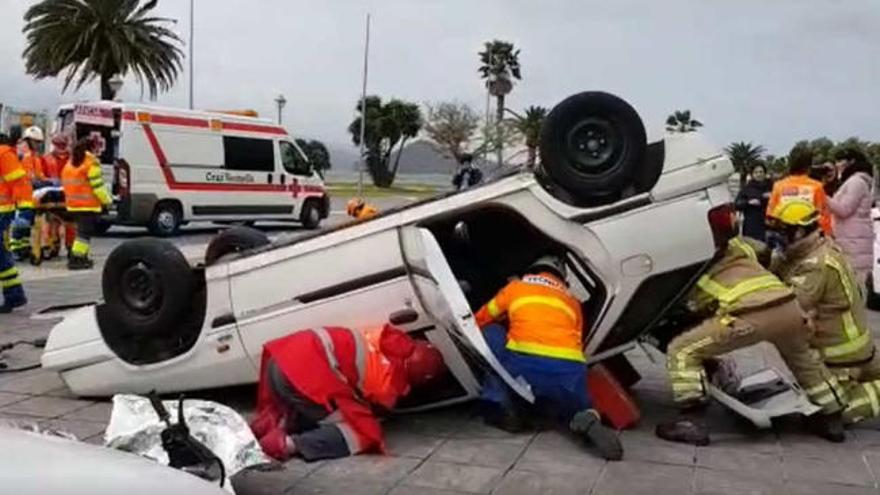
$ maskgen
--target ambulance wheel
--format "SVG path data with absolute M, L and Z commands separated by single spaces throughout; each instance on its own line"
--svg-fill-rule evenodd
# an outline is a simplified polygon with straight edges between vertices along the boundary
M 595 204 L 615 201 L 627 188 L 634 187 L 637 175 L 650 172 L 641 170 L 647 147 L 646 131 L 639 115 L 627 102 L 616 96 L 602 92 L 583 92 L 569 97 L 557 104 L 547 116 L 542 126 L 540 141 L 540 150 L 542 167 L 554 184 L 561 186 L 576 197 L 579 202 Z
M 149 223 L 148 228 L 151 234 L 160 237 L 166 237 L 175 235 L 178 231 L 182 222 L 182 213 L 180 205 L 176 202 L 166 201 L 156 205 Z
M 102 289 L 107 308 L 114 320 L 121 323 L 121 328 L 113 330 L 134 337 L 146 337 L 159 336 L 174 330 L 178 321 L 185 317 L 190 305 L 195 287 L 195 281 L 192 269 L 182 253 L 170 242 L 158 239 L 142 238 L 125 242 L 114 249 L 106 260 L 102 275 Z
M 248 227 L 239 226 L 228 229 L 221 232 L 211 239 L 206 250 L 205 259 L 205 266 L 210 266 L 214 264 L 221 258 L 226 255 L 240 252 L 269 244 L 270 241 L 266 234 L 258 230 Z
M 875 291 L 872 274 L 868 274 L 866 284 L 867 293 L 866 298 L 867 308 L 876 311 L 880 311 L 880 295 Z
M 318 228 L 321 221 L 321 208 L 318 202 L 313 200 L 309 200 L 304 203 L 301 213 L 301 222 L 304 228 L 311 230 Z

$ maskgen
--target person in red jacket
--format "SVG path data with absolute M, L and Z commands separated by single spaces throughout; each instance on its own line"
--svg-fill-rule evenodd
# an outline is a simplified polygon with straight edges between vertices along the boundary
M 412 389 L 427 385 L 445 371 L 441 353 L 429 343 L 412 339 L 405 332 L 388 325 L 376 331 L 364 333 L 343 327 L 327 327 L 302 330 L 264 344 L 258 390 L 256 415 L 250 426 L 265 453 L 281 461 L 297 454 L 308 461 L 342 457 L 365 452 L 384 452 L 384 441 L 381 427 L 374 411 L 388 411 L 394 407 L 398 399 L 408 394 Z

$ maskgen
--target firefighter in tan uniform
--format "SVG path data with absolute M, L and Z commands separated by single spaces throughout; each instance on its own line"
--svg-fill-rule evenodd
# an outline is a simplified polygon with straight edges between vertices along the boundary
M 877 354 L 871 331 L 866 322 L 865 305 L 861 289 L 845 256 L 833 241 L 821 235 L 819 228 L 819 213 L 810 202 L 798 201 L 781 205 L 769 214 L 768 222 L 771 229 L 779 234 L 784 244 L 783 257 L 774 264 L 774 271 L 793 288 L 800 304 L 814 322 L 810 343 L 845 388 L 849 404 L 843 412 L 843 421 L 851 423 L 880 415 L 880 358 Z
M 710 439 L 708 429 L 701 417 L 707 396 L 706 385 L 708 378 L 703 364 L 710 358 L 762 342 L 773 343 L 811 401 L 822 408 L 823 413 L 815 421 L 819 434 L 833 441 L 842 441 L 844 437 L 840 417 L 843 402 L 840 398 L 844 392 L 837 380 L 811 350 L 805 334 L 806 318 L 791 290 L 765 268 L 759 260 L 769 259 L 769 252 L 763 243 L 743 237 L 733 237 L 716 257 L 715 261 L 687 297 L 688 309 L 697 315 L 706 317 L 698 325 L 673 339 L 667 349 L 667 368 L 675 402 L 682 412 L 678 419 L 657 425 L 656 436 L 671 441 L 707 445 Z

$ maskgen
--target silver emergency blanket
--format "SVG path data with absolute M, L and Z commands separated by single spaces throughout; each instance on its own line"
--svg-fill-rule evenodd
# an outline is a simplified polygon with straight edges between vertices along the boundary
M 215 453 L 222 461 L 226 469 L 226 488 L 231 491 L 230 477 L 246 467 L 273 462 L 263 452 L 245 420 L 231 408 L 215 402 L 188 398 L 184 403 L 184 417 L 192 435 Z M 161 444 L 160 434 L 167 427 L 158 417 L 147 398 L 139 396 L 119 394 L 114 396 L 110 422 L 105 430 L 104 439 L 106 446 L 138 454 L 155 460 L 165 465 L 169 462 L 167 454 Z M 173 423 L 177 422 L 178 401 L 163 401 Z

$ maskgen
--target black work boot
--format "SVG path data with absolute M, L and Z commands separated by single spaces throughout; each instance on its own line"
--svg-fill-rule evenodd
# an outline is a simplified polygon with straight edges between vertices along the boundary
M 682 417 L 673 421 L 669 421 L 658 424 L 655 430 L 655 434 L 660 438 L 668 441 L 703 446 L 709 445 L 710 439 L 708 429 L 704 421 L 692 418 Z
M 67 268 L 70 270 L 87 270 L 92 268 L 94 264 L 92 260 L 83 256 L 77 256 L 75 255 L 68 258 Z
M 806 418 L 806 424 L 807 428 L 810 432 L 831 442 L 838 443 L 844 442 L 846 438 L 844 430 L 842 417 L 840 412 L 829 414 L 815 414 Z
M 591 409 L 579 412 L 572 418 L 569 425 L 569 429 L 574 433 L 588 440 L 597 448 L 604 459 L 616 461 L 621 460 L 623 456 L 623 449 L 617 434 L 613 429 L 609 428 L 602 424 L 599 414 L 594 410 Z

